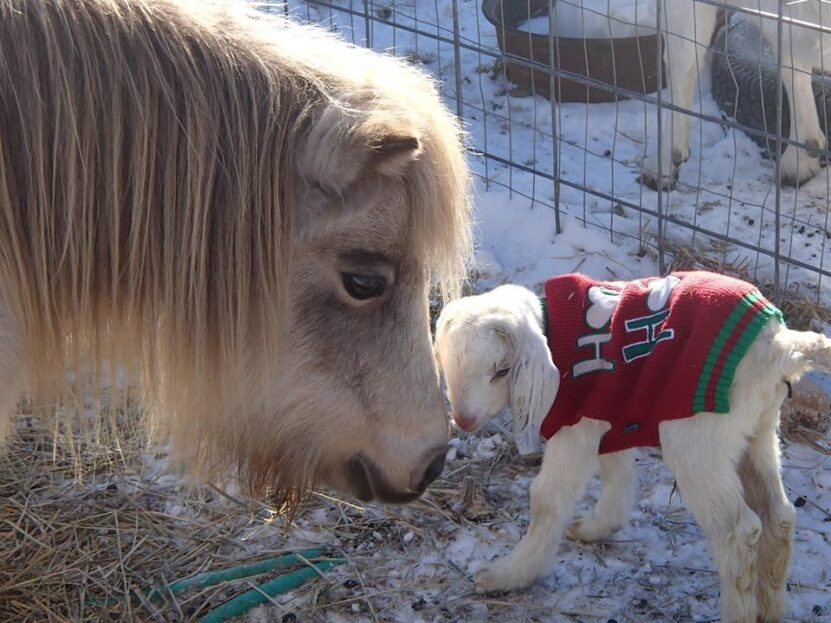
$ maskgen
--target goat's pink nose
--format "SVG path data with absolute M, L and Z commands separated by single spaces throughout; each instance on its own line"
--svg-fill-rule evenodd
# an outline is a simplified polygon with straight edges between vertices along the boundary
M 476 418 L 458 414 L 454 414 L 453 416 L 456 423 L 460 429 L 466 432 L 470 432 L 476 428 L 477 422 Z

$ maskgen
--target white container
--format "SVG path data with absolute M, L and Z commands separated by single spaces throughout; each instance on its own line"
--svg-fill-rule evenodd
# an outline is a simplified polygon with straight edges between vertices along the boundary
M 556 0 L 553 4 L 556 35 L 561 37 L 594 39 L 631 37 L 649 35 L 656 33 L 656 0 Z M 545 36 L 549 33 L 549 16 L 545 15 L 533 18 L 519 25 L 517 30 Z

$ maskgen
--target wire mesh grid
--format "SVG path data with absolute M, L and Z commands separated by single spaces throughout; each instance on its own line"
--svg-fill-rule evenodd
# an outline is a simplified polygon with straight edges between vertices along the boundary
M 354 43 L 402 56 L 435 75 L 451 108 L 463 119 L 470 138 L 473 166 L 485 188 L 501 188 L 537 207 L 550 209 L 552 228 L 559 232 L 563 216 L 576 218 L 587 226 L 605 230 L 616 244 L 631 244 L 642 253 L 653 253 L 662 271 L 672 267 L 677 249 L 732 267 L 775 290 L 794 289 L 826 308 L 831 307 L 829 200 L 831 173 L 820 165 L 828 153 L 814 125 L 828 128 L 824 52 L 831 47 L 831 6 L 820 0 L 786 3 L 775 0 L 744 0 L 730 3 L 706 0 L 577 0 L 292 0 L 271 9 L 329 27 Z M 659 192 L 640 183 L 644 156 L 660 151 L 662 157 L 651 159 L 653 180 L 673 183 L 672 190 Z M 689 159 L 675 172 L 678 148 L 685 123 L 689 128 Z M 812 178 L 795 187 L 775 183 L 793 171 Z M 817 114 L 803 93 L 813 67 Z M 684 92 L 688 83 L 696 92 Z

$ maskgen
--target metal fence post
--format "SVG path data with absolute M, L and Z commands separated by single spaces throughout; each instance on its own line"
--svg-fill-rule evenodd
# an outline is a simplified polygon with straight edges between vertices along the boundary
M 777 70 L 775 115 L 776 113 L 776 137 L 775 188 L 774 257 L 774 299 L 777 304 L 781 303 L 780 298 L 780 253 L 781 203 L 781 168 L 782 146 L 782 119 L 783 97 L 782 91 L 783 65 L 782 53 L 783 49 L 783 33 L 784 27 L 782 0 L 778 3 L 777 22 Z M 793 113 L 792 106 L 791 119 L 791 124 L 796 123 L 796 117 Z M 795 145 L 791 145 L 790 149 L 796 149 Z
M 664 232 L 663 195 L 662 183 L 663 179 L 663 100 L 663 91 L 664 85 L 662 68 L 664 47 L 662 23 L 663 13 L 663 0 L 656 0 L 656 20 L 657 72 L 656 76 L 657 84 L 656 98 L 657 110 L 657 125 L 656 129 L 657 139 L 657 153 L 658 157 L 657 166 L 658 187 L 657 192 L 657 238 L 659 271 L 661 275 L 665 274 Z
M 452 0 L 453 27 L 454 61 L 456 97 L 456 113 L 460 120 L 463 119 L 464 112 L 463 107 L 462 86 L 463 82 L 461 64 L 461 53 L 458 6 L 458 0 Z
M 559 140 L 557 118 L 556 85 L 556 77 L 555 62 L 557 49 L 555 45 L 556 29 L 554 5 L 554 0 L 548 0 L 549 33 L 548 37 L 549 51 L 549 87 L 550 93 L 549 97 L 551 117 L 552 139 L 552 169 L 554 197 L 555 225 L 555 230 L 558 235 L 562 232 L 560 210 L 560 193 L 561 189 L 560 180 L 559 153 Z
M 366 45 L 367 48 L 372 48 L 372 38 L 371 33 L 372 25 L 370 5 L 370 0 L 363 0 L 364 12 L 365 35 Z

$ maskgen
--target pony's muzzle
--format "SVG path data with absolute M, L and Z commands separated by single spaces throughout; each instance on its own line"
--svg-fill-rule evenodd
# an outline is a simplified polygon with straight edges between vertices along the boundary
M 402 504 L 415 500 L 426 490 L 427 486 L 439 476 L 444 466 L 447 447 L 443 446 L 427 453 L 425 458 L 411 476 L 409 490 L 401 490 L 392 485 L 387 477 L 377 465 L 360 452 L 349 462 L 346 475 L 355 496 L 364 501 L 376 500 L 387 503 Z

